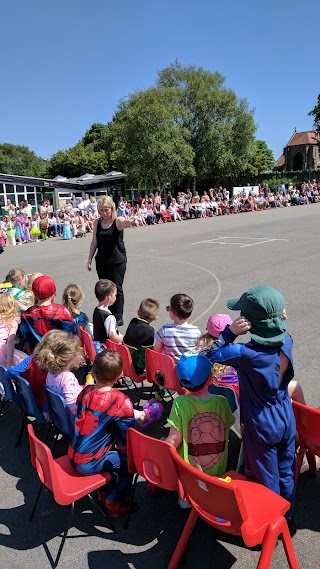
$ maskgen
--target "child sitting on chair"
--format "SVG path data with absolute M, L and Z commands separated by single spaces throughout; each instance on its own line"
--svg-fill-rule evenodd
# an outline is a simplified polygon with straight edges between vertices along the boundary
M 95 286 L 95 295 L 98 301 L 98 306 L 94 309 L 93 318 L 93 330 L 94 340 L 100 342 L 101 344 L 105 344 L 106 340 L 109 339 L 114 342 L 118 343 L 122 343 L 123 339 L 123 335 L 118 332 L 118 330 L 115 316 L 111 312 L 108 308 L 115 303 L 117 294 L 117 287 L 115 283 L 106 279 L 100 279 Z
M 200 354 L 183 354 L 177 365 L 177 372 L 180 384 L 191 393 L 174 398 L 173 406 L 168 421 L 170 425 L 170 431 L 166 441 L 176 447 L 180 455 L 191 465 L 209 475 L 221 475 L 226 471 L 228 454 L 229 431 L 234 422 L 234 418 L 226 398 L 222 396 L 209 394 L 208 388 L 212 382 L 211 372 L 212 364 L 207 358 Z M 179 500 L 180 505 L 184 508 L 183 501 Z
M 154 345 L 154 337 L 155 331 L 151 324 L 151 323 L 159 318 L 159 302 L 150 298 L 146 298 L 141 303 L 137 312 L 137 316 L 131 320 L 123 339 L 123 344 L 127 346 L 130 351 L 135 371 L 138 375 L 145 375 L 145 351 L 147 347 L 153 349 Z
M 75 434 L 68 451 L 71 462 L 78 472 L 84 475 L 89 475 L 109 471 L 112 475 L 112 479 L 105 487 L 105 492 L 99 492 L 99 499 L 104 501 L 110 517 L 117 518 L 124 516 L 128 510 L 130 500 L 132 477 L 127 468 L 126 435 L 127 429 L 133 426 L 136 420 L 142 424 L 148 417 L 147 412 L 134 410 L 131 400 L 122 392 L 112 387 L 122 375 L 123 362 L 121 357 L 117 352 L 110 350 L 104 350 L 95 357 L 91 373 L 95 380 L 95 385 L 89 385 L 78 395 L 78 406 L 75 424 Z
M 190 296 L 182 294 L 176 294 L 170 299 L 170 303 L 166 308 L 173 323 L 166 324 L 159 329 L 155 336 L 155 344 L 154 348 L 155 352 L 164 353 L 174 358 L 176 364 L 182 354 L 195 348 L 195 342 L 201 333 L 198 327 L 188 323 L 188 319 L 192 314 L 194 302 Z

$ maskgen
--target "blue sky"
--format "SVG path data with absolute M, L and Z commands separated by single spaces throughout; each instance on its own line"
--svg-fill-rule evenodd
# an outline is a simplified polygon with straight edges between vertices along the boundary
M 226 76 L 226 85 L 235 90 L 238 96 L 247 98 L 251 108 L 255 108 L 255 119 L 258 126 L 257 137 L 266 141 L 277 159 L 296 127 L 298 131 L 312 129 L 312 119 L 306 115 L 314 106 L 320 91 L 318 31 L 320 18 L 320 1 L 315 0 L 214 0 L 50 0 L 12 0 L 1 3 L 1 42 L 0 141 L 27 145 L 39 155 L 48 158 L 57 151 L 74 145 L 94 122 L 109 122 L 120 98 L 136 90 L 144 89 L 154 84 L 157 72 L 178 58 L 183 64 L 194 64 Z

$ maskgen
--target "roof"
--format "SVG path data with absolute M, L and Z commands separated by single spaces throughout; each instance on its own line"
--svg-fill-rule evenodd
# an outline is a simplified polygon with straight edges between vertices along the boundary
M 276 162 L 275 161 L 274 168 L 276 167 L 280 167 L 284 165 L 285 163 L 285 157 L 283 153 Z
M 311 144 L 317 144 L 317 136 L 315 132 L 316 131 L 308 131 L 304 132 L 295 132 L 290 140 L 287 145 L 288 147 L 291 146 L 304 145 Z

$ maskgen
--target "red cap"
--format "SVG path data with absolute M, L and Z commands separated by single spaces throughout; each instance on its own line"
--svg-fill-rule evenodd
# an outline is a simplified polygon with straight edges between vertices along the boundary
M 32 290 L 34 294 L 37 299 L 46 299 L 52 296 L 56 293 L 56 288 L 54 280 L 51 277 L 43 275 L 45 276 L 40 276 L 35 279 L 32 284 Z

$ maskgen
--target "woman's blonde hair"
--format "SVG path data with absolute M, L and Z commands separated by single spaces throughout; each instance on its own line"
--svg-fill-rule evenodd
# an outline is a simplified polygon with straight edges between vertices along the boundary
M 111 213 L 112 221 L 114 221 L 117 217 L 116 211 L 115 204 L 112 198 L 113 197 L 107 196 L 102 196 L 104 197 L 100 197 L 98 201 L 98 210 L 100 213 L 100 209 L 104 207 L 112 208 L 110 209 L 112 210 Z
M 72 316 L 77 316 L 80 314 L 80 310 L 76 307 L 84 300 L 84 294 L 80 286 L 76 284 L 70 284 L 64 288 L 62 298 L 63 304 L 67 307 Z
M 0 296 L 0 322 L 6 324 L 10 324 L 13 320 L 19 316 L 19 311 L 14 297 L 7 293 L 2 293 Z
M 83 351 L 80 342 L 79 337 L 70 335 L 66 332 L 58 330 L 51 330 L 45 334 L 41 341 L 36 347 L 34 351 L 34 359 L 37 364 L 42 370 L 47 371 L 53 375 L 57 375 L 63 371 L 79 368 L 84 362 Z

